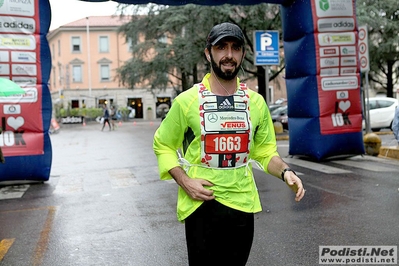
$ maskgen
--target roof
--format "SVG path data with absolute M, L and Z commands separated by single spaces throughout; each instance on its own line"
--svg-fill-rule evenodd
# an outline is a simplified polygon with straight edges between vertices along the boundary
M 114 15 L 112 16 L 92 16 L 83 18 L 63 25 L 56 29 L 49 32 L 47 36 L 49 40 L 56 36 L 59 32 L 79 30 L 79 31 L 87 29 L 86 28 L 88 24 L 91 30 L 102 30 L 105 28 L 117 28 L 131 21 L 131 16 L 120 16 Z
M 120 16 L 114 15 L 116 16 L 92 16 L 83 18 L 60 26 L 60 28 L 71 27 L 86 27 L 88 22 L 89 27 L 118 27 L 130 21 L 131 17 L 129 16 Z

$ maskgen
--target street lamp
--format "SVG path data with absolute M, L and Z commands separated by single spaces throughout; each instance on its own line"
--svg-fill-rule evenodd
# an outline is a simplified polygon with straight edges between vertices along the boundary
M 91 97 L 91 66 L 90 49 L 90 42 L 89 25 L 89 17 L 86 17 L 86 25 L 87 43 L 87 47 L 88 65 L 88 81 L 89 97 Z

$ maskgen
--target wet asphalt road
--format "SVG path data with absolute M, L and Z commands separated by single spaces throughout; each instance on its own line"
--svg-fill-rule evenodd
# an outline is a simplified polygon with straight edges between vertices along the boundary
M 59 134 L 51 135 L 53 149 L 53 163 L 50 180 L 44 183 L 25 184 L 27 189 L 21 198 L 0 200 L 0 266 L 44 265 L 48 266 L 91 265 L 178 266 L 187 264 L 184 234 L 184 226 L 177 221 L 175 212 L 177 187 L 173 182 L 159 180 L 156 159 L 152 149 L 152 137 L 160 121 L 149 122 L 126 122 L 114 131 L 100 131 L 100 124 L 90 124 L 86 126 L 64 126 Z M 296 158 L 286 158 L 304 181 L 308 193 L 301 203 L 295 203 L 293 194 L 280 180 L 255 170 L 257 183 L 264 211 L 255 216 L 255 236 L 252 251 L 247 265 L 318 265 L 318 251 L 320 245 L 399 245 L 399 227 L 397 223 L 399 215 L 399 162 L 368 156 L 359 156 L 338 161 L 330 161 L 316 164 Z M 288 141 L 278 141 L 281 156 L 287 157 Z M 392 141 L 391 136 L 383 137 L 383 143 Z

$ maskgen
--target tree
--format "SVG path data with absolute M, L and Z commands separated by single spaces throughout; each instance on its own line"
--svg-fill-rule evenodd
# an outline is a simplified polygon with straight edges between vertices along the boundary
M 369 44 L 370 66 L 370 72 L 369 76 L 370 80 L 378 84 L 384 89 L 385 89 L 388 97 L 393 97 L 394 84 L 398 84 L 399 70 L 399 6 L 397 0 L 386 0 L 382 1 L 368 0 L 357 0 L 357 16 L 359 25 L 367 25 L 369 32 Z
M 250 6 L 235 6 L 231 5 L 215 6 L 204 6 L 189 4 L 189 5 L 168 7 L 155 5 L 148 6 L 147 16 L 134 15 L 131 21 L 119 29 L 134 44 L 132 48 L 132 58 L 117 70 L 120 80 L 126 85 L 133 89 L 137 84 L 150 84 L 150 89 L 165 88 L 170 85 L 178 92 L 186 90 L 199 80 L 210 69 L 204 56 L 205 41 L 210 29 L 216 24 L 227 21 L 240 25 L 246 38 L 247 48 L 247 53 L 243 64 L 244 76 L 243 80 L 257 78 L 260 93 L 265 92 L 265 71 L 263 67 L 254 65 L 253 45 L 252 40 L 254 30 L 274 30 L 281 29 L 281 20 L 278 5 L 262 4 Z M 281 67 L 270 75 L 270 80 L 274 79 L 285 67 Z

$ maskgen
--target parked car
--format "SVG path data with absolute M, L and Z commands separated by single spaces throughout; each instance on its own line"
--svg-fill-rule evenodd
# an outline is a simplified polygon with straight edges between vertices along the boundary
M 369 98 L 368 102 L 369 102 L 370 123 L 370 127 L 372 131 L 376 132 L 384 128 L 391 128 L 394 116 L 395 110 L 398 106 L 398 100 L 394 98 L 386 97 L 376 97 L 372 98 Z M 365 124 L 365 120 L 363 120 L 363 129 L 366 128 Z
M 272 121 L 275 122 L 279 122 L 282 124 L 283 128 L 284 129 L 288 130 L 288 120 L 287 109 L 287 105 L 283 105 L 285 106 L 281 106 L 275 109 L 271 112 Z
M 272 113 L 272 111 L 273 111 L 278 108 L 284 106 L 280 104 L 270 104 L 269 106 L 268 104 L 269 112 Z

